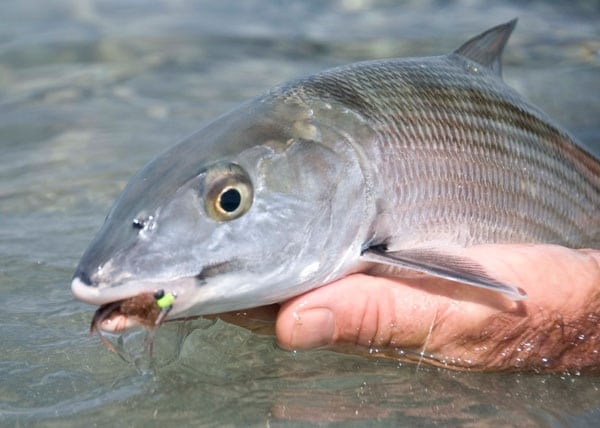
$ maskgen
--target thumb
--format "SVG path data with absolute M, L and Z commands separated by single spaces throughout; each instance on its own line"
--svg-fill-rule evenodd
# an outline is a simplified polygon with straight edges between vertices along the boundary
M 277 317 L 276 332 L 278 343 L 282 348 L 296 350 L 323 347 L 340 344 L 353 344 L 376 347 L 399 346 L 410 348 L 416 348 L 422 346 L 434 321 L 448 306 L 449 300 L 443 296 L 427 293 L 412 287 L 399 280 L 374 277 L 363 274 L 354 274 L 325 286 L 297 297 L 283 304 Z

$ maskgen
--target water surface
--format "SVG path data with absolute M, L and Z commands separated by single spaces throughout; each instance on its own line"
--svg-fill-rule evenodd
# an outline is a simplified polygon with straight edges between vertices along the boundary
M 600 155 L 600 10 L 597 2 L 425 1 L 225 1 L 217 2 L 112 0 L 0 2 L 0 288 L 3 304 L 0 313 L 0 425 L 88 426 L 193 425 L 300 425 L 329 423 L 347 426 L 383 425 L 580 426 L 600 424 L 600 381 L 595 377 L 569 375 L 469 374 L 322 351 L 293 354 L 276 348 L 272 337 L 258 335 L 220 321 L 165 327 L 157 341 L 157 370 L 145 371 L 109 352 L 86 334 L 94 308 L 73 300 L 68 284 L 78 259 L 101 224 L 108 209 L 131 175 L 143 164 L 220 113 L 278 83 L 334 65 L 370 58 L 439 54 L 449 51 L 480 31 L 517 16 L 521 19 L 505 54 L 505 80 L 550 113 Z

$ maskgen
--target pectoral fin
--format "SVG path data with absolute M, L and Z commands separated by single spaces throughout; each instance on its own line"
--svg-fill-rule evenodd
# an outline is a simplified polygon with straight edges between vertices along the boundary
M 524 300 L 527 296 L 526 292 L 520 288 L 500 282 L 488 274 L 483 266 L 468 258 L 434 249 L 406 249 L 394 251 L 389 251 L 382 247 L 371 247 L 362 252 L 362 260 L 370 262 L 384 264 L 403 268 L 454 281 L 502 293 L 513 300 Z

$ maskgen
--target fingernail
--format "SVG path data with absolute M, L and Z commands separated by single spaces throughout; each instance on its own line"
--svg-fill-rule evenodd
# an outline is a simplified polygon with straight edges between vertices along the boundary
M 296 320 L 292 335 L 291 345 L 293 350 L 316 348 L 331 344 L 334 338 L 335 324 L 333 313 L 330 309 L 324 308 L 315 308 L 293 314 Z

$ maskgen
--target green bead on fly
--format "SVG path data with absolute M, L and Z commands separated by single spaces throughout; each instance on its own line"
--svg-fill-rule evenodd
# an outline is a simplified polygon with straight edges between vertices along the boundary
M 175 293 L 167 293 L 163 290 L 159 290 L 153 294 L 156 301 L 157 306 L 160 308 L 160 312 L 155 322 L 155 325 L 160 325 L 168 313 L 172 308 L 172 306 L 176 297 Z
M 170 308 L 173 304 L 176 296 L 172 293 L 165 293 L 164 290 L 158 290 L 154 295 L 157 305 L 162 309 Z

